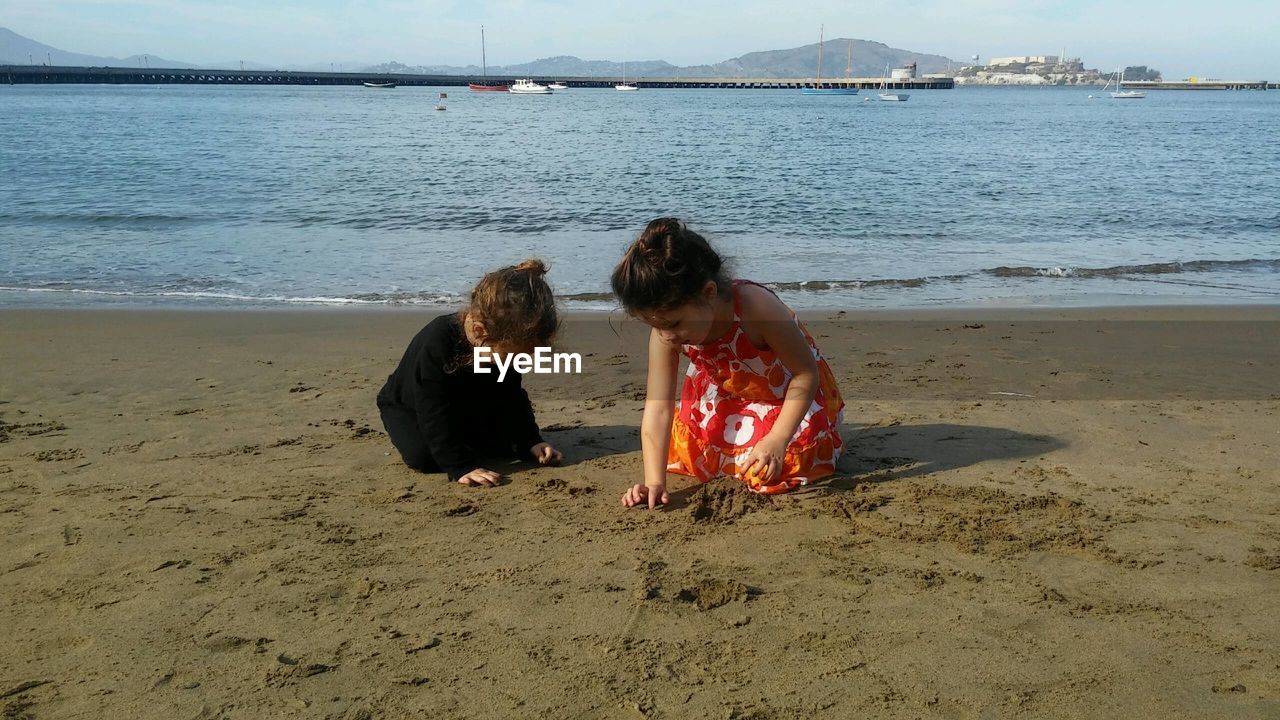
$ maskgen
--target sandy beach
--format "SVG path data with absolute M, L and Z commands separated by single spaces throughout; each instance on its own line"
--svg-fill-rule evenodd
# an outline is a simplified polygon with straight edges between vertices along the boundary
M 428 313 L 407 311 L 0 311 L 0 628 L 0 702 L 6 718 L 731 718 L 1280 717 L 1280 307 L 1260 307 L 813 313 L 807 318 L 844 391 L 847 453 L 838 476 L 793 494 L 764 499 L 725 479 L 704 486 L 673 476 L 674 504 L 664 511 L 624 510 L 618 497 L 640 477 L 639 426 L 645 372 L 643 327 L 618 315 L 572 315 L 559 346 L 583 354 L 583 374 L 525 378 L 546 438 L 566 453 L 562 468 L 510 466 L 506 485 L 473 489 L 404 468 L 383 434 L 373 397 Z

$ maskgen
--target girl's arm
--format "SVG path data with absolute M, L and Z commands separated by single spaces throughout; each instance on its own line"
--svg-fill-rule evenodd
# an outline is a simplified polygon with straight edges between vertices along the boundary
M 783 457 L 786 448 L 812 404 L 819 384 L 819 369 L 810 347 L 789 308 L 769 290 L 747 285 L 742 292 L 743 315 L 752 328 L 757 329 L 765 344 L 772 350 L 791 373 L 792 377 L 787 387 L 781 411 L 770 432 L 758 444 L 749 457 L 745 471 L 754 471 L 770 482 L 783 470 Z
M 544 465 L 557 464 L 563 459 L 563 454 L 542 438 L 528 393 L 522 386 L 522 374 L 513 373 L 497 384 L 506 391 L 509 411 L 501 413 L 502 421 L 506 429 L 507 439 L 514 442 L 520 458 L 524 460 L 532 459 Z
M 422 342 L 416 348 L 418 355 L 414 360 L 409 381 L 412 403 L 422 437 L 432 458 L 447 474 L 450 479 L 456 481 L 468 475 L 479 467 L 471 444 L 453 419 L 455 414 L 450 409 L 451 397 L 447 389 L 452 380 L 445 369 L 457 351 L 457 337 L 446 323 L 433 321 L 423 332 Z
M 518 373 L 512 372 L 502 381 L 497 384 L 505 395 L 507 407 L 502 409 L 501 422 L 508 438 L 517 445 L 522 459 L 528 459 L 532 447 L 544 443 L 528 393 L 522 386 L 522 376 Z
M 652 330 L 649 338 L 647 387 L 641 431 L 644 485 L 633 487 L 623 499 L 624 505 L 631 506 L 646 500 L 650 508 L 666 503 L 666 468 L 674 410 L 679 358 L 679 346 L 669 344 L 661 339 L 657 331 Z

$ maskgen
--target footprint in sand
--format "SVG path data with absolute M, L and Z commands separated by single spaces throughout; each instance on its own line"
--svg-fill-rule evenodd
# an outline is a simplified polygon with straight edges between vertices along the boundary
M 598 487 L 583 485 L 573 485 L 563 479 L 556 477 L 538 480 L 535 485 L 538 490 L 544 493 L 561 493 L 566 494 L 571 497 L 579 497 L 593 494 L 598 491 Z
M 66 430 L 67 426 L 55 421 L 46 421 L 31 423 L 25 423 L 11 424 L 0 420 L 0 442 L 5 442 L 14 437 L 33 437 L 47 435 Z
M 847 493 L 835 495 L 823 502 L 832 513 L 852 523 L 858 533 L 919 544 L 945 542 L 971 553 L 1011 557 L 1033 551 L 1059 550 L 1077 552 L 1119 561 L 1114 551 L 1101 541 L 1102 532 L 1107 524 L 1096 512 L 1082 503 L 1051 493 L 1040 495 L 1021 495 L 983 487 L 937 485 L 909 482 L 859 486 Z
M 636 568 L 642 579 L 635 592 L 637 602 L 665 601 L 674 609 L 691 606 L 700 611 L 707 611 L 735 602 L 747 602 L 763 592 L 759 588 L 755 588 L 698 563 L 688 571 L 671 576 L 664 561 L 646 561 Z
M 58 462 L 81 459 L 85 456 L 80 448 L 64 448 L 30 453 L 29 456 L 39 462 Z

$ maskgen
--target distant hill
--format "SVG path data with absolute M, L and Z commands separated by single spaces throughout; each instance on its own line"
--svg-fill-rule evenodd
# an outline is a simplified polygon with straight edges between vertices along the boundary
M 134 55 L 124 58 L 103 57 L 64 51 L 22 36 L 6 28 L 0 27 L 0 64 L 26 65 L 30 63 L 69 66 L 91 66 L 140 67 L 144 65 L 143 55 Z M 152 67 L 183 68 L 196 68 L 196 65 L 170 60 L 152 55 L 146 55 L 145 63 Z
M 625 70 L 627 77 L 814 77 L 819 49 L 816 43 L 795 48 L 755 52 L 713 64 L 679 67 L 661 60 L 626 61 Z M 0 28 L 0 64 L 41 64 L 86 66 L 141 67 L 144 63 L 141 54 L 124 58 L 102 57 L 64 51 L 22 36 L 6 28 Z M 899 67 L 915 61 L 920 74 L 947 71 L 949 60 L 945 57 L 889 47 L 883 43 L 853 39 L 853 76 L 882 76 L 886 66 Z M 506 76 L 614 77 L 624 74 L 624 63 L 610 60 L 585 60 L 571 56 L 557 56 L 519 64 L 488 67 L 490 74 Z M 348 71 L 459 75 L 480 75 L 481 66 L 417 65 L 389 62 L 363 67 L 356 63 L 345 63 L 339 67 Z M 850 39 L 830 39 L 824 44 L 823 77 L 836 78 L 845 75 Z M 332 65 L 327 63 L 302 66 L 272 66 L 245 61 L 245 69 L 277 69 L 328 71 Z M 152 67 L 195 68 L 203 66 L 148 55 L 145 62 Z M 204 66 L 231 70 L 240 67 L 238 61 Z
M 658 60 L 626 62 L 626 74 L 632 77 L 813 77 L 817 69 L 818 43 L 796 48 L 755 52 L 714 64 L 680 67 Z M 878 77 L 883 76 L 886 65 L 897 68 L 915 61 L 920 74 L 947 71 L 949 61 L 955 70 L 962 64 L 939 55 L 926 54 L 889 47 L 883 43 L 853 39 L 853 76 Z M 621 62 L 598 60 L 587 61 L 571 56 L 559 56 L 516 65 L 488 67 L 488 71 L 493 75 L 514 76 L 522 75 L 576 77 L 621 76 L 624 70 Z M 482 71 L 479 65 L 461 66 L 409 66 L 395 61 L 364 68 L 370 72 L 464 75 L 478 75 Z M 845 75 L 850 39 L 831 39 L 823 45 L 823 77 L 840 77 Z
M 623 75 L 623 62 L 602 60 L 585 60 L 572 56 L 558 56 L 520 64 L 488 67 L 488 72 L 493 75 L 516 76 L 610 77 Z M 390 62 L 363 68 L 366 72 L 455 75 L 480 75 L 483 71 L 480 65 L 457 66 L 443 65 L 410 66 L 397 62 Z M 625 68 L 627 76 L 666 76 L 674 73 L 678 68 L 662 60 L 628 61 Z
M 795 48 L 755 52 L 710 65 L 693 66 L 679 69 L 682 77 L 714 76 L 719 77 L 813 77 L 816 72 L 819 45 L 815 43 Z M 946 57 L 890 47 L 883 43 L 865 40 L 852 39 L 852 75 L 859 77 L 879 77 L 884 75 L 886 66 L 897 68 L 915 61 L 919 74 L 947 71 L 949 61 Z M 851 39 L 837 38 L 826 41 L 823 45 L 823 77 L 835 78 L 845 76 Z M 960 63 L 952 62 L 953 67 L 959 67 Z

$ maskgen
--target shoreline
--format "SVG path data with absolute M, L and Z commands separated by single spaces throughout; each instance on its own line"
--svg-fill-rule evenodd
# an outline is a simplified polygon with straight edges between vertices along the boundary
M 1259 303 L 1201 303 L 1034 306 L 1018 305 L 964 305 L 873 308 L 827 307 L 800 307 L 794 311 L 803 320 L 823 318 L 834 314 L 845 320 L 889 320 L 912 321 L 973 319 L 1052 320 L 1191 320 L 1200 321 L 1223 320 L 1280 320 L 1280 301 Z M 310 305 L 298 304 L 272 307 L 178 306 L 158 306 L 0 307 L 0 316 L 101 314 L 138 315 L 278 316 L 291 317 L 308 315 L 365 316 L 372 318 L 412 315 L 429 319 L 461 309 L 462 305 Z M 607 319 L 625 317 L 623 309 L 561 309 L 561 313 L 567 319 Z
M 1045 294 L 1007 295 L 951 301 L 935 300 L 913 303 L 863 303 L 835 300 L 830 304 L 807 304 L 804 291 L 771 289 L 797 311 L 922 312 L 937 310 L 1052 310 L 1181 307 L 1257 307 L 1280 306 L 1280 295 L 1226 296 L 1196 295 L 1139 295 L 1116 293 Z M 102 296 L 91 302 L 41 302 L 33 298 L 62 294 L 73 299 L 83 295 L 50 290 L 0 290 L 0 312 L 20 310 L 117 310 L 122 311 L 145 310 L 252 312 L 307 310 L 330 311 L 448 311 L 462 306 L 463 300 L 423 302 L 312 299 L 275 300 L 208 298 L 175 298 L 160 296 Z M 601 306 L 612 301 L 604 298 L 583 300 L 576 295 L 556 295 L 557 304 L 567 312 L 610 312 Z

